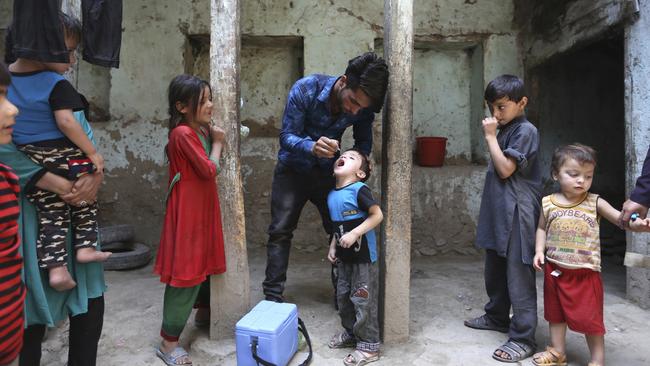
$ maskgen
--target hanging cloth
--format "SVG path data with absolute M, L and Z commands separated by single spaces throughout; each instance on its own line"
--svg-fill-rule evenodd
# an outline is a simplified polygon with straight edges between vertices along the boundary
M 13 6 L 13 21 L 8 34 L 7 50 L 11 47 L 12 51 L 6 51 L 7 59 L 23 58 L 45 62 L 60 62 L 65 63 L 69 62 L 69 53 L 64 41 L 64 33 L 59 17 L 59 0 L 15 0 Z
M 119 68 L 119 63 L 122 29 L 122 0 L 82 0 L 81 4 L 82 8 L 83 29 L 82 33 L 83 39 L 83 60 L 93 64 L 101 66 Z

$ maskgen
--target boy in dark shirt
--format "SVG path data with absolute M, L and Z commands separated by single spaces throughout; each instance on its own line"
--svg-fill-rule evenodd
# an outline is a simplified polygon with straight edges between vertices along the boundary
M 485 283 L 489 301 L 485 306 L 485 315 L 465 321 L 466 326 L 477 329 L 494 330 L 509 334 L 509 340 L 492 353 L 493 358 L 505 362 L 517 362 L 531 356 L 535 350 L 535 331 L 537 324 L 537 310 L 535 272 L 532 266 L 535 248 L 535 231 L 539 216 L 542 180 L 538 157 L 539 140 L 537 130 L 526 118 L 524 110 L 528 100 L 524 93 L 524 84 L 517 76 L 502 75 L 490 82 L 485 90 L 485 99 L 493 116 L 482 121 L 484 133 L 490 156 L 482 198 L 477 233 L 477 246 L 486 250 L 485 265 Z M 513 311 L 512 320 L 509 315 L 511 306 Z
M 368 158 L 360 150 L 351 149 L 344 152 L 334 164 L 335 189 L 328 194 L 328 206 L 333 227 L 333 236 L 327 258 L 338 268 L 337 291 L 337 302 L 342 325 L 344 330 L 334 336 L 329 343 L 329 348 L 342 348 L 356 346 L 356 350 L 343 360 L 345 365 L 360 365 L 379 360 L 378 293 L 378 280 L 376 238 L 373 229 L 382 221 L 383 217 L 380 207 L 373 198 L 370 189 L 363 183 L 368 179 L 370 172 Z

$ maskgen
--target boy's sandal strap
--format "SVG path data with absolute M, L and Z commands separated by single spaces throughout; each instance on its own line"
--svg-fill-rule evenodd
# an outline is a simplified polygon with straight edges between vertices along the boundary
M 527 358 L 533 355 L 534 351 L 534 347 L 530 345 L 512 340 L 509 340 L 495 350 L 492 356 L 495 359 L 502 362 L 515 363 Z M 497 351 L 507 354 L 509 358 L 504 357 L 501 355 L 497 355 Z

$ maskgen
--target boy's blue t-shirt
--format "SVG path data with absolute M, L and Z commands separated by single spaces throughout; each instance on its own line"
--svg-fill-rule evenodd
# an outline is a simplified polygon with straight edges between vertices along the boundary
M 377 259 L 376 239 L 374 230 L 371 230 L 361 237 L 358 243 L 349 248 L 344 248 L 338 245 L 338 239 L 361 224 L 368 216 L 368 211 L 370 207 L 377 204 L 373 197 L 369 188 L 363 182 L 356 182 L 341 188 L 332 190 L 328 196 L 328 206 L 333 226 L 333 232 L 337 241 L 336 253 L 336 257 L 344 262 L 363 263 L 374 263 Z
M 12 82 L 8 89 L 7 99 L 17 107 L 20 112 L 16 117 L 16 122 L 12 136 L 13 141 L 17 146 L 42 141 L 60 139 L 66 137 L 58 128 L 53 112 L 54 108 L 50 103 L 50 99 L 57 84 L 66 80 L 62 75 L 51 71 L 40 71 L 27 73 L 12 73 Z M 79 110 L 78 105 L 69 105 L 70 109 Z

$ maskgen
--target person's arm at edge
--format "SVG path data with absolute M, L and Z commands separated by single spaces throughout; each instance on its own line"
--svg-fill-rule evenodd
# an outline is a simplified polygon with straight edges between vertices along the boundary
M 644 161 L 641 175 L 637 178 L 634 190 L 632 192 L 630 195 L 631 200 L 646 207 L 650 207 L 650 148 L 649 148 Z
M 35 163 L 21 152 L 17 150 L 14 144 L 10 144 L 0 145 L 0 161 L 11 167 L 18 176 L 22 192 L 30 192 L 35 187 L 50 191 L 59 195 L 69 193 L 72 188 L 72 183 L 65 179 L 47 171 L 46 169 Z
M 623 204 L 618 220 L 618 226 L 622 228 L 629 227 L 630 217 L 633 213 L 638 213 L 642 219 L 647 216 L 648 208 L 650 205 L 650 148 L 649 148 L 644 161 L 641 175 L 637 178 L 634 189 L 630 195 L 629 199 Z

